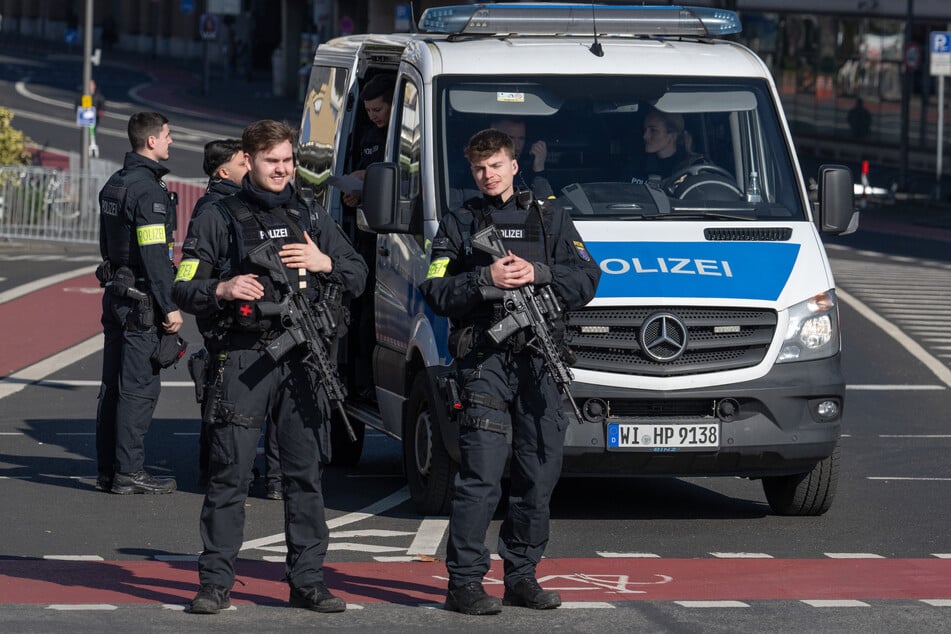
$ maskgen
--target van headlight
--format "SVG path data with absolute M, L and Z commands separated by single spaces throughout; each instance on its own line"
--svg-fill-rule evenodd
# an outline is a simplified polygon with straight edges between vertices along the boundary
M 828 290 L 789 308 L 789 321 L 784 341 L 776 363 L 811 360 L 829 357 L 840 351 L 840 341 L 837 305 L 834 290 Z

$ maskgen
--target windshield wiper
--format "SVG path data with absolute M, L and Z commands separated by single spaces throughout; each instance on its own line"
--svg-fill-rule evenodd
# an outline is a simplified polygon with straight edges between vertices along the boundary
M 666 220 L 699 219 L 714 219 L 725 220 L 748 221 L 756 219 L 755 215 L 741 215 L 715 211 L 693 211 L 686 213 L 680 213 L 675 211 L 669 214 L 660 214 L 650 217 L 651 219 Z

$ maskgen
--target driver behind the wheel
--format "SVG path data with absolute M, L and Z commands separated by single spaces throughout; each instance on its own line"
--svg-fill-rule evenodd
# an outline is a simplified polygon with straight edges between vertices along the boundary
M 645 156 L 638 174 L 633 177 L 631 182 L 639 184 L 645 183 L 650 176 L 657 176 L 662 180 L 687 167 L 701 161 L 702 156 L 693 152 L 690 133 L 685 129 L 683 116 L 675 113 L 667 113 L 652 107 L 645 116 L 643 126 L 643 136 Z

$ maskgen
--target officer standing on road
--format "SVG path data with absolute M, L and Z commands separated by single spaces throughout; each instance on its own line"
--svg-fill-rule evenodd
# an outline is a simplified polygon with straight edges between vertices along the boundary
M 243 540 L 244 506 L 262 425 L 267 420 L 276 426 L 284 487 L 286 558 L 286 578 L 290 587 L 290 605 L 320 612 L 340 612 L 346 608 L 343 600 L 330 594 L 323 582 L 323 564 L 329 541 L 320 482 L 322 466 L 330 461 L 330 407 L 324 390 L 312 391 L 299 346 L 275 362 L 264 348 L 283 332 L 280 319 L 261 316 L 257 302 L 281 302 L 279 287 L 268 270 L 251 263 L 247 254 L 256 246 L 274 239 L 291 280 L 305 284 L 309 296 L 336 284 L 353 297 L 362 293 L 368 268 L 327 213 L 310 199 L 306 201 L 290 183 L 294 171 L 293 130 L 285 124 L 265 119 L 247 126 L 241 143 L 248 156 L 250 170 L 239 193 L 218 202 L 192 220 L 183 248 L 183 258 L 174 287 L 174 296 L 188 312 L 195 314 L 212 362 L 207 375 L 203 420 L 211 423 L 210 477 L 200 519 L 204 549 L 199 559 L 200 590 L 190 605 L 192 614 L 213 614 L 230 606 L 230 591 L 235 579 L 234 564 Z
M 103 297 L 104 358 L 97 416 L 98 489 L 118 494 L 147 493 L 170 493 L 177 487 L 174 479 L 153 477 L 144 470 L 144 441 L 160 392 L 160 366 L 155 357 L 159 349 L 160 331 L 175 337 L 184 320 L 171 294 L 175 271 L 172 259 L 177 198 L 168 191 L 162 178 L 169 171 L 158 162 L 168 160 L 172 141 L 166 117 L 156 112 L 140 112 L 131 116 L 128 123 L 128 135 L 133 150 L 125 155 L 123 167 L 112 175 L 99 194 L 100 216 L 100 251 L 104 261 L 96 273 L 106 290 Z
M 453 320 L 449 346 L 458 365 L 463 411 L 459 419 L 460 468 L 453 485 L 447 555 L 449 582 L 445 608 L 467 614 L 497 614 L 503 604 L 544 610 L 560 606 L 559 593 L 541 590 L 535 572 L 549 539 L 549 500 L 560 474 L 567 421 L 560 394 L 540 355 L 527 347 L 522 331 L 495 345 L 485 332 L 505 315 L 501 302 L 484 300 L 488 288 L 513 289 L 529 284 L 550 285 L 566 311 L 581 307 L 593 298 L 601 274 L 565 210 L 549 203 L 539 203 L 529 191 L 514 192 L 513 180 L 518 171 L 512 138 L 497 129 L 476 132 L 465 149 L 472 173 L 482 195 L 444 218 L 434 239 L 429 275 L 419 288 L 434 311 Z M 510 444 L 513 451 L 510 470 L 511 486 L 507 513 L 499 534 L 498 551 L 504 561 L 504 601 L 487 595 L 481 585 L 491 560 L 483 541 L 501 495 L 501 482 Z M 471 235 L 492 224 L 501 229 L 509 255 L 493 262 L 490 256 L 472 248 Z M 564 324 L 552 324 L 553 331 L 564 330 Z

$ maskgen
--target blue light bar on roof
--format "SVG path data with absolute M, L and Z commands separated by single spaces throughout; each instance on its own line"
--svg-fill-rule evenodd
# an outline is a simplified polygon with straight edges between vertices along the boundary
M 520 34 L 531 35 L 593 35 L 596 29 L 599 36 L 623 35 L 716 37 L 741 32 L 740 20 L 735 12 L 716 8 L 673 6 L 627 6 L 580 4 L 536 3 L 510 4 L 496 4 L 459 5 L 427 9 L 420 18 L 419 26 L 421 31 L 433 33 L 480 35 Z

